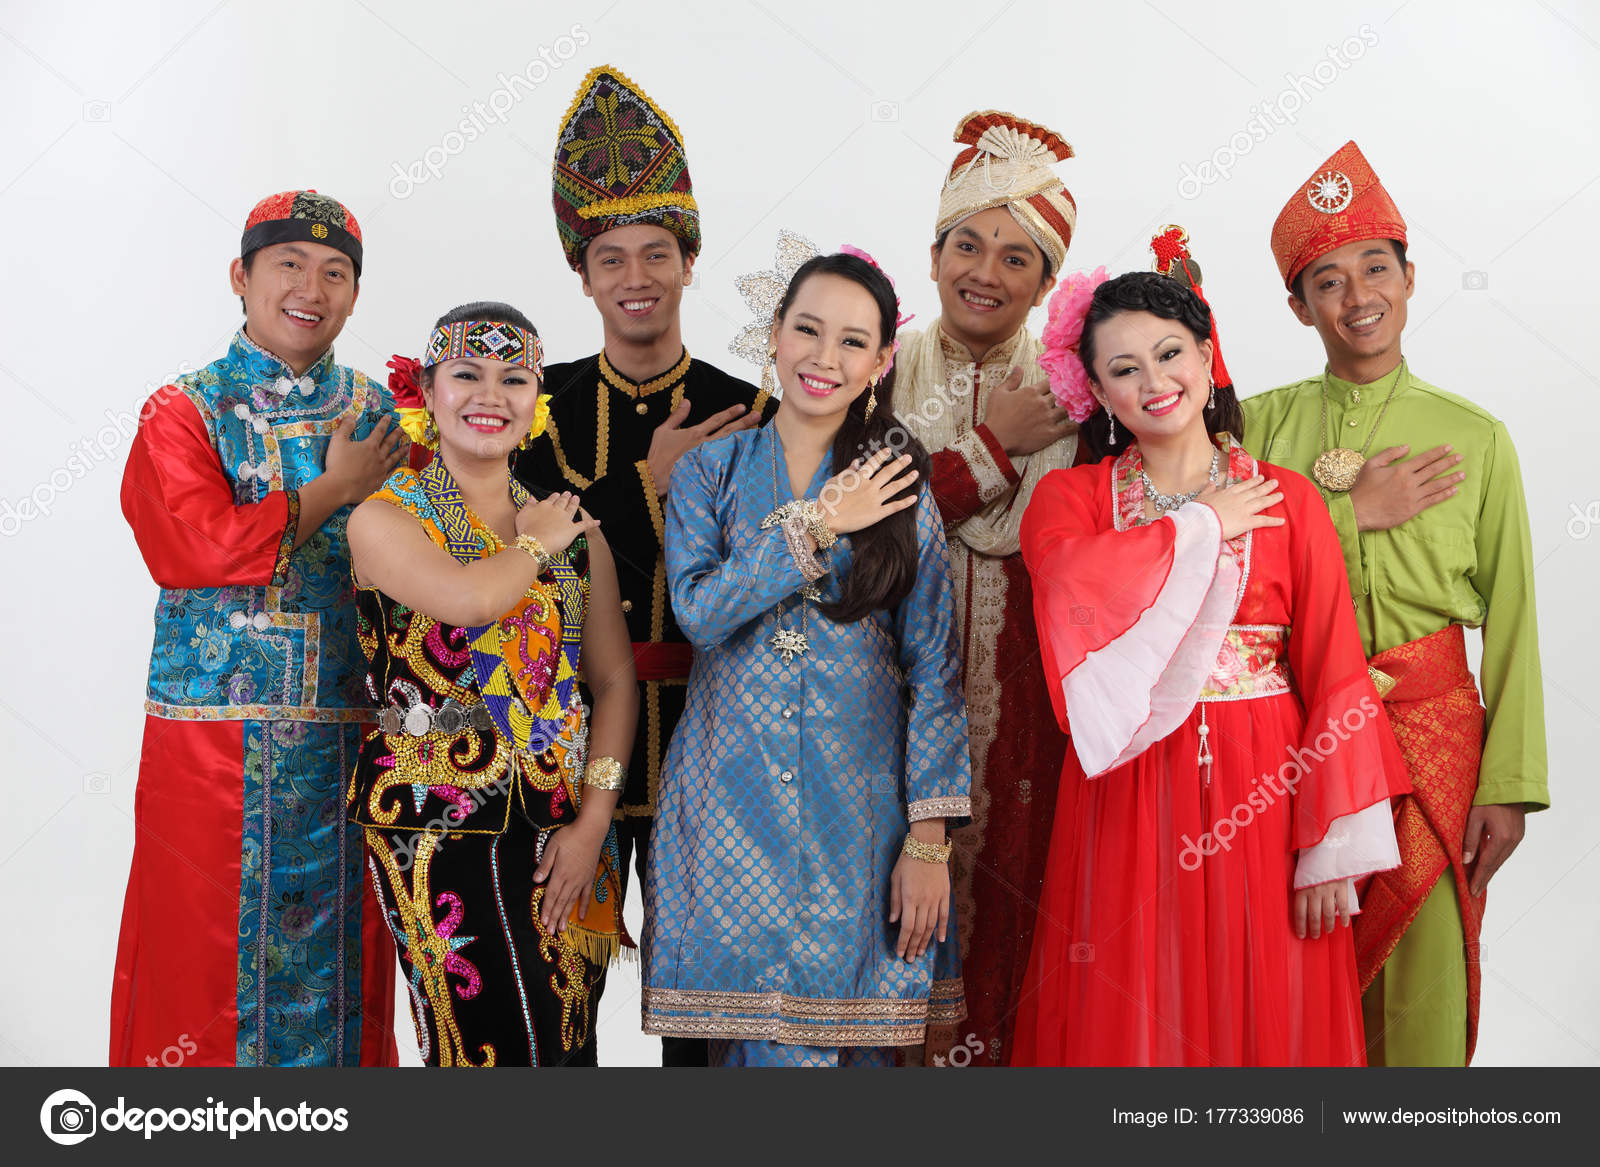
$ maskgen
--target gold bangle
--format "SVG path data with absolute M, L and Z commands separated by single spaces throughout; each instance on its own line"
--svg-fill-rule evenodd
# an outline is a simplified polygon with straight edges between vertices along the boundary
M 925 862 L 942 864 L 948 862 L 953 846 L 948 842 L 941 844 L 926 843 L 908 834 L 905 839 L 902 849 L 903 853 L 911 857 Z
M 536 537 L 526 534 L 519 534 L 516 539 L 514 544 L 517 549 L 525 552 L 534 559 L 538 567 L 538 573 L 542 575 L 551 562 L 551 557 L 542 544 Z
M 585 785 L 599 790 L 610 791 L 620 791 L 625 787 L 626 773 L 619 761 L 609 757 L 602 757 L 592 760 L 587 766 L 584 781 Z

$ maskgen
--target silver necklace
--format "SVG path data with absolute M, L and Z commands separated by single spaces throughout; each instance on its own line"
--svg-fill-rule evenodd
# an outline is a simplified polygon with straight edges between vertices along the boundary
M 781 656 L 785 664 L 790 664 L 796 655 L 803 655 L 809 651 L 809 601 L 820 600 L 821 594 L 816 585 L 808 583 L 799 589 L 802 629 L 798 631 L 783 625 L 781 601 L 775 612 L 776 630 L 769 643 L 774 652 Z M 778 525 L 796 513 L 799 504 L 795 501 L 779 503 L 780 493 L 777 454 L 779 439 L 773 434 L 771 468 L 775 509 L 761 521 L 761 529 L 765 530 Z
M 1214 448 L 1206 483 L 1192 491 L 1169 494 L 1163 494 L 1158 491 L 1142 465 L 1139 472 L 1143 485 L 1145 496 L 1153 505 L 1158 517 L 1169 511 L 1176 510 L 1195 499 L 1209 486 L 1216 483 L 1220 464 L 1220 449 Z

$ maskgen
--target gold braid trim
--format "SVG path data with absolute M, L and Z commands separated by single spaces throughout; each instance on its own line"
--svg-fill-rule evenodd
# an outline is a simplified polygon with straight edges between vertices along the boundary
M 603 350 L 598 355 L 598 365 L 603 378 L 618 390 L 635 399 L 650 395 L 676 383 L 687 373 L 691 360 L 686 348 L 677 363 L 664 373 L 646 382 L 637 385 L 617 371 L 609 362 Z
M 579 218 L 590 219 L 632 215 L 663 207 L 674 207 L 698 211 L 697 203 L 692 195 L 686 192 L 664 192 L 652 194 L 644 193 L 587 204 L 577 208 Z
M 550 438 L 558 466 L 565 478 L 581 490 L 589 488 L 594 481 L 604 477 L 608 469 L 609 446 L 609 395 L 605 382 L 601 381 L 597 383 L 597 418 L 594 478 L 589 478 L 574 470 L 568 461 L 560 441 L 558 427 L 552 418 L 548 423 L 546 432 Z
M 660 499 L 647 460 L 634 463 L 642 484 L 647 508 L 658 543 L 664 546 L 664 517 L 660 503 Z

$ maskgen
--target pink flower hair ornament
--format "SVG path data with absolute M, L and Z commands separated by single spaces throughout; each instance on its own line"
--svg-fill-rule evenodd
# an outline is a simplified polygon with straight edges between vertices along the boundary
M 1075 272 L 1063 278 L 1051 297 L 1048 306 L 1048 319 L 1041 335 L 1044 350 L 1037 362 L 1047 374 L 1052 393 L 1074 421 L 1082 423 L 1100 406 L 1091 389 L 1089 375 L 1078 353 L 1086 318 L 1095 290 L 1110 278 L 1102 265 L 1091 272 Z
M 895 282 L 869 252 L 849 244 L 841 244 L 840 252 L 863 260 L 879 270 L 894 288 Z M 896 332 L 916 317 L 914 314 L 903 314 L 900 310 L 900 300 L 896 294 L 896 309 L 897 313 Z M 897 339 L 893 343 L 890 360 L 885 367 L 883 375 L 886 376 L 892 368 L 894 356 L 900 349 L 901 342 Z

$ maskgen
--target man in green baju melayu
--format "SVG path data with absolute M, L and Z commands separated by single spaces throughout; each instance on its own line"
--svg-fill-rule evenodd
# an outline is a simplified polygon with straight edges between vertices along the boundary
M 1377 875 L 1363 891 L 1355 928 L 1370 1065 L 1461 1065 L 1469 1063 L 1476 1040 L 1479 988 L 1478 946 L 1487 883 L 1523 837 L 1525 812 L 1548 807 L 1547 763 L 1530 533 L 1518 459 L 1504 424 L 1471 402 L 1428 384 L 1411 373 L 1402 354 L 1402 335 L 1415 276 L 1401 215 L 1354 142 L 1349 142 L 1294 192 L 1273 226 L 1272 248 L 1296 318 L 1319 333 L 1328 361 L 1321 375 L 1245 399 L 1246 443 L 1253 455 L 1312 476 L 1324 495 L 1340 539 L 1365 649 L 1416 788 L 1394 808 L 1403 866 Z M 1465 628 L 1482 628 L 1482 703 L 1465 657 Z

